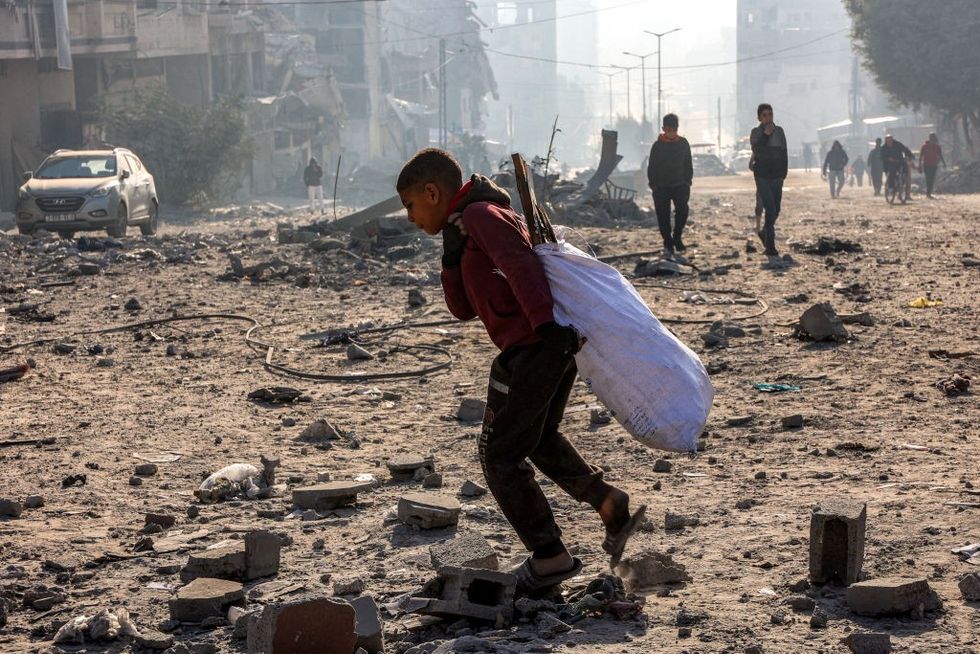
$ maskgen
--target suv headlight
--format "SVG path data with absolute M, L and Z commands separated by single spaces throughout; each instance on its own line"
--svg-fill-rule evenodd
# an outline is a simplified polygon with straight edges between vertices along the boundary
M 21 200 L 28 200 L 32 197 L 29 191 L 23 188 L 18 189 L 18 198 Z
M 90 192 L 90 197 L 105 197 L 110 193 L 113 188 L 114 187 L 110 185 L 106 185 L 97 188 Z

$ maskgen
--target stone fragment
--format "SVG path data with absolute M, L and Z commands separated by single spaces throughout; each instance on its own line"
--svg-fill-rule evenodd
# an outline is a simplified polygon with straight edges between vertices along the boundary
M 689 527 L 697 526 L 699 523 L 699 516 L 688 516 L 667 512 L 665 519 L 665 530 L 677 530 Z
M 415 478 L 419 471 L 423 471 L 423 475 L 435 472 L 435 466 L 434 459 L 431 455 L 427 456 L 413 455 L 405 455 L 390 458 L 386 464 L 393 480 L 409 480 Z
M 185 622 L 199 622 L 208 617 L 215 616 L 223 617 L 227 611 L 228 607 L 234 605 L 244 605 L 244 595 L 242 583 L 212 578 L 197 578 L 178 590 L 175 598 L 169 600 L 170 615 L 172 619 Z
M 334 594 L 339 596 L 342 595 L 358 595 L 364 591 L 366 587 L 364 579 L 360 577 L 349 577 L 335 580 L 333 586 Z
M 481 535 L 474 531 L 468 531 L 457 535 L 455 538 L 431 545 L 429 551 L 433 567 L 437 570 L 446 567 L 475 568 L 493 570 L 497 570 L 499 566 L 498 556 L 488 541 Z
M 190 554 L 187 564 L 181 569 L 180 574 L 181 581 L 187 583 L 199 578 L 211 578 L 229 580 L 241 580 L 245 572 L 245 551 L 242 543 L 238 541 L 228 543 Z
M 817 629 L 826 627 L 829 618 L 825 611 L 819 606 L 815 606 L 811 615 L 809 623 L 811 628 Z
M 470 480 L 465 480 L 461 488 L 460 494 L 465 497 L 478 497 L 484 495 L 488 492 L 486 488 Z
M 976 602 L 980 601 L 980 574 L 976 573 L 970 573 L 963 577 L 958 583 L 958 587 L 965 600 L 972 602 Z
M 489 621 L 498 624 L 508 624 L 513 616 L 516 579 L 512 574 L 495 571 L 463 568 L 448 566 L 438 571 L 439 582 L 438 597 L 427 600 L 420 612 L 429 614 L 465 617 Z
M 174 526 L 176 522 L 176 516 L 167 514 L 149 513 L 145 513 L 145 525 L 152 525 L 150 524 L 158 525 L 164 529 L 168 529 Z
M 0 499 L 0 517 L 12 517 L 17 518 L 22 514 L 24 507 L 22 503 L 16 500 L 4 499 Z
M 255 530 L 248 533 L 245 538 L 244 571 L 243 580 L 248 581 L 277 574 L 280 566 L 281 550 L 282 541 L 277 534 L 264 530 Z
M 459 405 L 456 416 L 459 421 L 466 423 L 478 423 L 483 421 L 486 408 L 486 401 L 474 398 L 464 398 Z
M 144 627 L 134 636 L 135 642 L 144 648 L 152 650 L 165 650 L 171 647 L 174 642 L 174 637 L 151 628 Z
M 684 566 L 676 562 L 668 555 L 651 549 L 640 552 L 623 558 L 616 567 L 615 571 L 623 580 L 628 591 L 633 592 L 658 585 L 679 583 L 692 580 Z
M 554 639 L 559 634 L 571 631 L 572 627 L 554 615 L 549 613 L 543 613 L 538 616 L 535 625 L 536 629 L 541 637 L 548 640 Z
M 858 580 L 863 562 L 866 522 L 866 505 L 837 498 L 824 501 L 813 508 L 811 513 L 809 562 L 810 578 L 814 583 L 823 583 L 836 580 L 848 586 Z
M 130 477 L 128 483 L 132 486 L 139 486 L 143 484 L 143 479 L 140 477 L 135 475 Z
M 128 311 L 138 311 L 142 309 L 142 305 L 138 299 L 134 297 L 129 299 L 124 305 L 124 309 Z
M 352 361 L 367 360 L 373 359 L 374 355 L 361 346 L 355 343 L 351 343 L 346 350 L 347 359 Z
M 300 441 L 316 444 L 324 444 L 337 439 L 341 438 L 340 431 L 331 423 L 323 418 L 316 420 L 303 430 L 297 438 Z
M 429 473 L 424 476 L 422 483 L 423 488 L 432 489 L 442 488 L 443 484 L 443 478 L 441 473 Z
M 55 353 L 62 354 L 70 354 L 74 352 L 77 348 L 77 344 L 67 343 L 56 343 L 53 347 Z
M 814 305 L 805 311 L 800 318 L 796 331 L 797 336 L 804 338 L 809 338 L 815 341 L 825 341 L 829 340 L 840 341 L 846 341 L 851 336 L 832 307 L 828 302 Z
M 781 420 L 781 424 L 784 429 L 796 429 L 804 427 L 804 417 L 799 414 L 794 414 L 792 415 L 783 417 Z
M 657 473 L 667 473 L 671 472 L 672 468 L 672 463 L 665 459 L 657 459 L 654 464 L 653 471 Z
M 397 513 L 399 520 L 408 525 L 428 529 L 445 527 L 457 524 L 461 510 L 461 504 L 454 498 L 434 493 L 413 493 L 403 496 L 399 501 Z
M 35 509 L 43 507 L 45 504 L 44 498 L 39 495 L 31 495 L 24 499 L 24 507 L 28 509 Z
M 355 629 L 357 637 L 357 646 L 369 654 L 384 654 L 384 642 L 383 625 L 378 607 L 374 599 L 369 596 L 361 596 L 349 601 L 354 610 L 356 615 Z
M 319 511 L 328 510 L 338 507 L 355 503 L 358 492 L 369 491 L 372 487 L 371 483 L 348 481 L 334 481 L 302 488 L 297 488 L 292 491 L 293 504 L 302 509 L 311 509 Z
M 141 476 L 150 476 L 154 475 L 158 472 L 158 468 L 157 464 L 153 463 L 142 463 L 135 466 L 134 474 Z
M 795 611 L 808 611 L 814 609 L 815 603 L 813 599 L 804 595 L 793 595 L 788 597 L 783 601 Z
M 413 288 L 408 290 L 408 296 L 407 300 L 410 307 L 417 307 L 425 305 L 428 302 L 422 293 L 421 289 Z
M 890 654 L 892 650 L 890 635 L 877 633 L 852 633 L 843 640 L 853 654 Z
M 344 601 L 321 597 L 308 597 L 288 602 L 266 605 L 257 618 L 247 626 L 247 654 L 351 654 L 357 646 L 357 635 L 355 629 L 356 612 L 352 605 Z
M 925 579 L 905 578 L 894 577 L 869 580 L 852 584 L 848 587 L 846 597 L 849 608 L 856 614 L 866 616 L 897 615 L 912 613 L 920 614 L 925 611 L 936 610 L 942 606 L 937 594 L 929 586 Z

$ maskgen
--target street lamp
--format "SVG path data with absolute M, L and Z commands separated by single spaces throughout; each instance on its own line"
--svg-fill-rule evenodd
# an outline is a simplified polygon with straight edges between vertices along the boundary
M 616 75 L 620 74 L 623 70 L 617 70 L 616 72 L 610 73 L 598 71 L 602 74 L 607 76 L 609 80 L 609 128 L 613 127 L 614 118 L 613 117 L 613 93 L 612 78 Z
M 611 68 L 619 69 L 626 72 L 626 90 L 627 112 L 627 117 L 631 119 L 630 81 L 630 71 L 638 67 L 637 66 L 629 67 L 614 65 L 610 65 Z
M 640 58 L 642 94 L 643 101 L 642 104 L 642 127 L 641 132 L 645 132 L 647 121 L 647 105 L 645 75 L 645 59 L 650 56 L 659 52 L 650 53 L 645 55 L 641 55 L 625 51 L 622 54 L 629 56 Z
M 647 30 L 644 30 L 645 33 L 656 36 L 658 40 L 658 49 L 657 53 L 658 57 L 657 63 L 658 65 L 658 95 L 657 118 L 658 129 L 661 124 L 662 119 L 661 115 L 662 109 L 662 95 L 661 72 L 661 57 L 660 53 L 662 49 L 660 41 L 662 37 L 668 34 L 679 31 L 682 28 L 676 28 L 660 33 Z

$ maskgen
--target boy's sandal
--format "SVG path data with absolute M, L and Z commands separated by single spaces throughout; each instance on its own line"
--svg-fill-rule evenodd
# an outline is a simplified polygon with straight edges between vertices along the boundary
M 641 505 L 622 528 L 618 532 L 614 533 L 608 531 L 605 539 L 602 545 L 603 550 L 610 555 L 610 569 L 614 569 L 621 559 L 627 543 L 630 537 L 636 532 L 645 516 L 646 509 L 646 505 Z
M 517 589 L 527 594 L 534 594 L 551 588 L 578 575 L 583 567 L 582 560 L 573 557 L 573 565 L 569 570 L 549 575 L 540 575 L 533 570 L 530 556 L 523 563 L 512 571 L 517 580 Z

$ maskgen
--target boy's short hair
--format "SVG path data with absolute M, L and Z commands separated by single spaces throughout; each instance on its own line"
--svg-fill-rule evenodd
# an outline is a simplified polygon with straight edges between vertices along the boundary
M 759 103 L 757 110 L 757 117 L 760 117 L 763 111 L 773 111 L 772 105 L 768 103 Z
M 435 183 L 440 189 L 450 193 L 455 193 L 462 185 L 462 171 L 460 166 L 450 153 L 437 148 L 427 148 L 418 152 L 403 166 L 396 183 L 396 190 L 400 192 L 421 186 L 427 183 Z
M 673 113 L 668 113 L 663 117 L 662 124 L 663 128 L 668 128 L 677 129 L 679 125 L 679 120 L 677 115 Z

